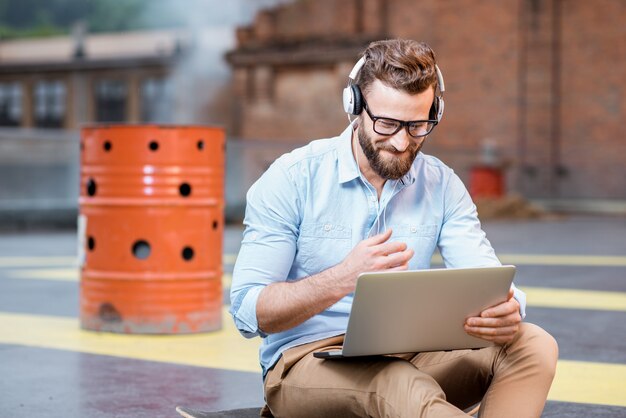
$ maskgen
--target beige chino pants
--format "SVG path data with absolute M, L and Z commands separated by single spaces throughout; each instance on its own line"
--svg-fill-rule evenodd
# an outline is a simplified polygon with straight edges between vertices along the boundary
M 467 417 L 463 410 L 481 401 L 479 416 L 483 418 L 521 418 L 540 417 L 554 376 L 558 354 L 557 344 L 553 337 L 539 327 L 528 323 L 523 323 L 516 338 L 509 345 L 488 347 L 484 349 L 366 357 L 336 360 L 326 360 L 313 357 L 313 352 L 341 348 L 343 335 L 286 350 L 278 362 L 267 374 L 264 387 L 267 405 L 261 416 L 274 416 L 278 418 L 321 417 L 335 418 L 366 417 Z

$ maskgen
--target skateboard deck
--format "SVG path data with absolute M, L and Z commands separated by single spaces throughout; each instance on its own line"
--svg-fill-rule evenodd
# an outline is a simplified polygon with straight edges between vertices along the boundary
M 177 405 L 176 410 L 179 414 L 185 418 L 210 418 L 212 413 L 179 406 L 178 407 Z
M 183 418 L 255 418 L 259 417 L 260 408 L 242 409 L 214 412 L 203 411 L 177 405 L 176 410 Z
M 176 411 L 181 415 L 186 418 L 212 418 L 215 416 L 215 412 L 202 411 L 195 409 L 191 408 L 187 408 L 183 406 L 177 406 Z

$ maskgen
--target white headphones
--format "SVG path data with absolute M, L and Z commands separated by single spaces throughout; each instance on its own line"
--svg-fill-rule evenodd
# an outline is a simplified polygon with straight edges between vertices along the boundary
M 359 115 L 363 110 L 363 98 L 362 93 L 359 87 L 355 82 L 358 73 L 365 63 L 365 55 L 359 59 L 349 74 L 349 83 L 343 90 L 343 103 L 344 111 L 350 115 Z M 438 85 L 435 92 L 435 97 L 429 114 L 429 118 L 435 116 L 437 121 L 440 122 L 444 112 L 444 104 L 443 95 L 445 91 L 445 86 L 443 77 L 441 72 L 437 65 L 435 65 L 437 75 Z

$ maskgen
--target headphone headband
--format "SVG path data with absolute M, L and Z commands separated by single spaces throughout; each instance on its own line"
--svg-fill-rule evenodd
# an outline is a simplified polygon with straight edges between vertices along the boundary
M 351 81 L 355 81 L 358 73 L 365 63 L 366 59 L 365 60 L 365 56 L 362 56 L 357 62 L 352 69 L 348 77 Z
M 352 69 L 348 77 L 349 81 L 348 86 L 343 91 L 343 104 L 345 112 L 352 115 L 358 115 L 363 111 L 362 104 L 362 93 L 355 81 L 360 70 L 365 65 L 366 59 L 364 54 L 357 62 Z M 439 91 L 439 95 L 435 91 L 436 96 L 433 101 L 433 105 L 437 120 L 437 121 L 441 121 L 443 115 L 444 107 L 443 95 L 445 91 L 445 85 L 442 73 L 437 65 L 435 63 L 435 68 L 437 75 L 437 88 Z

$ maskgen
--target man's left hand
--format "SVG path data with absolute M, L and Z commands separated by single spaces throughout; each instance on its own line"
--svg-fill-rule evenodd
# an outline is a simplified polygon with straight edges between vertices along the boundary
M 466 320 L 464 327 L 466 332 L 470 335 L 496 343 L 503 345 L 511 342 L 519 330 L 520 322 L 521 324 L 520 306 L 517 300 L 513 298 L 513 291 L 511 288 L 508 295 L 507 301 L 484 310 L 479 317 L 471 317 Z

